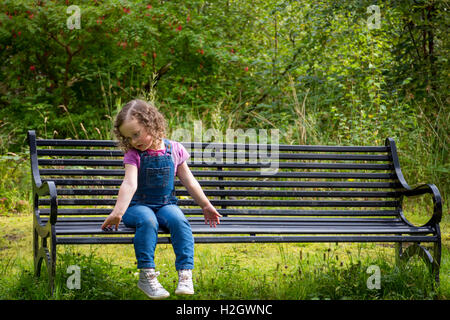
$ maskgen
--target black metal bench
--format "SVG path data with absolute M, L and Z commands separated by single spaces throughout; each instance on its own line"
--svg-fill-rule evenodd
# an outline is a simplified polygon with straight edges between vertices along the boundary
M 197 243 L 318 242 L 396 242 L 397 257 L 405 260 L 416 253 L 428 262 L 438 284 L 441 249 L 441 238 L 439 226 L 442 214 L 442 203 L 440 193 L 434 184 L 426 184 L 412 188 L 407 184 L 401 172 L 394 139 L 387 138 L 384 146 L 239 145 L 228 145 L 205 143 L 183 143 L 191 154 L 188 164 L 211 202 L 224 217 L 216 229 L 205 225 L 201 212 L 177 178 L 176 193 L 179 198 L 179 204 L 190 222 Z M 111 211 L 123 176 L 122 154 L 115 141 L 91 140 L 58 140 L 36 139 L 35 131 L 28 131 L 34 201 L 34 253 L 35 273 L 39 277 L 42 261 L 46 261 L 51 288 L 53 288 L 57 244 L 132 244 L 134 230 L 121 224 L 118 231 L 106 232 L 101 230 L 102 222 Z M 402 210 L 402 197 L 426 194 L 431 194 L 434 204 L 434 211 L 429 221 L 423 226 L 415 226 L 406 220 Z M 166 230 L 160 230 L 159 243 L 170 243 Z M 275 160 L 278 171 L 274 174 L 263 173 L 264 168 L 273 167 Z M 261 161 L 267 147 L 271 162 Z M 433 246 L 432 255 L 423 242 Z M 405 249 L 405 243 L 414 243 Z

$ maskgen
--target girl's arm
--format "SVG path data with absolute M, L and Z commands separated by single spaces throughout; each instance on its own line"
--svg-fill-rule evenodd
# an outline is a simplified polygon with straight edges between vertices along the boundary
M 113 210 L 110 214 L 105 220 L 102 226 L 102 229 L 106 229 L 110 228 L 114 226 L 116 231 L 120 222 L 122 217 L 127 209 L 135 192 L 137 188 L 137 180 L 138 170 L 136 166 L 129 164 L 125 164 L 125 175 L 118 194 L 117 200 L 115 206 Z
M 217 211 L 207 198 L 202 189 L 200 185 L 190 170 L 186 162 L 183 162 L 177 169 L 177 175 L 180 180 L 194 200 L 202 209 L 205 219 L 205 223 L 208 224 L 209 223 L 211 227 L 216 227 L 216 224 L 220 224 L 220 217 L 223 217 Z

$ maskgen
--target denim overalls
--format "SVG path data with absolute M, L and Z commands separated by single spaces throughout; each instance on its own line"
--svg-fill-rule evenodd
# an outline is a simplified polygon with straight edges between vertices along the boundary
M 127 210 L 122 219 L 125 225 L 136 229 L 134 240 L 134 247 L 139 269 L 146 268 L 155 268 L 154 253 L 157 241 L 158 230 L 160 226 L 171 233 L 171 241 L 176 257 L 175 265 L 177 270 L 186 269 L 193 269 L 194 241 L 189 223 L 181 210 L 177 205 L 177 200 L 174 190 L 174 177 L 175 167 L 171 156 L 172 148 L 170 141 L 164 138 L 165 152 L 162 156 L 150 155 L 145 151 L 140 153 L 140 167 L 138 173 L 138 187 Z

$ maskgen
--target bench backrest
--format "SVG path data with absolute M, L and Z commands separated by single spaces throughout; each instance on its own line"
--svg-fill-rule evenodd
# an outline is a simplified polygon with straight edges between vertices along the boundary
M 399 215 L 401 194 L 396 190 L 401 187 L 395 167 L 398 162 L 396 153 L 392 154 L 393 139 L 386 139 L 386 146 L 347 146 L 273 145 L 200 143 L 182 143 L 191 155 L 188 164 L 211 202 L 223 215 L 289 216 L 367 216 L 390 217 Z M 123 165 L 123 153 L 117 147 L 117 141 L 99 140 L 60 140 L 36 139 L 34 131 L 29 131 L 30 152 L 33 174 L 43 180 L 53 180 L 57 187 L 59 216 L 94 215 L 106 215 L 111 212 L 124 174 Z M 176 192 L 180 206 L 187 215 L 200 215 L 201 211 L 176 178 Z M 39 199 L 40 215 L 49 214 L 49 199 Z

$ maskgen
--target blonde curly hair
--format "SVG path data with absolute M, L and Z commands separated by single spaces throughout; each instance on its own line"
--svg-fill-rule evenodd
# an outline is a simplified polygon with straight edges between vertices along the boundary
M 117 115 L 114 122 L 114 133 L 119 142 L 119 147 L 125 152 L 126 152 L 133 148 L 128 141 L 128 139 L 122 135 L 119 129 L 120 127 L 125 121 L 135 119 L 143 126 L 144 126 L 148 134 L 152 136 L 154 144 L 151 148 L 157 148 L 161 143 L 162 139 L 164 139 L 166 135 L 166 131 L 167 123 L 164 117 L 153 104 L 139 99 L 135 99 L 127 103 L 120 111 Z

